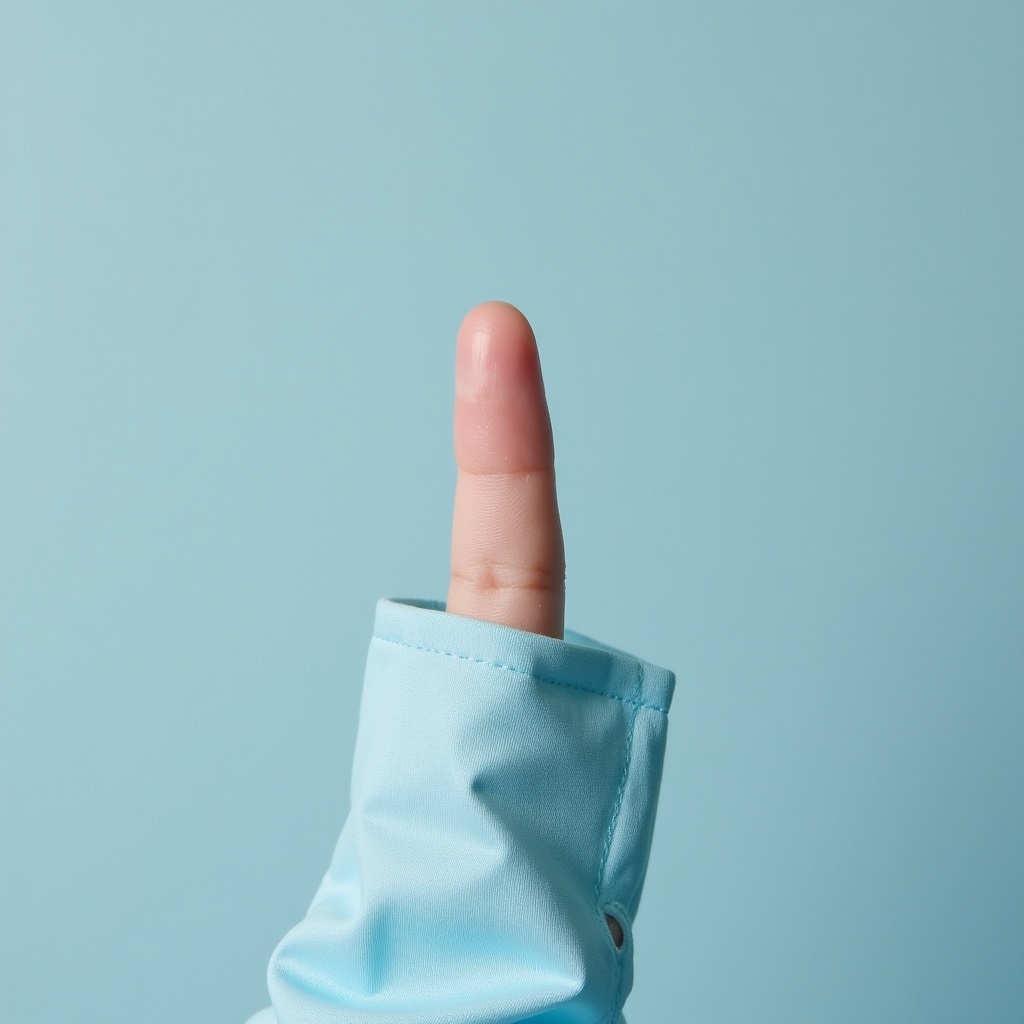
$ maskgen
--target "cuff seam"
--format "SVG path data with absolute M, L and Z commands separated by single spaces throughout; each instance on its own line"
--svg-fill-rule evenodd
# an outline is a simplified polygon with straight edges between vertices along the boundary
M 396 646 L 425 653 L 435 654 L 505 671 L 520 677 L 615 700 L 635 709 L 643 708 L 667 715 L 667 707 L 645 701 L 534 674 L 505 663 L 474 657 L 456 652 L 419 644 L 415 644 L 374 633 L 373 639 Z
M 629 717 L 623 760 L 623 765 L 602 850 L 595 888 L 595 900 L 600 901 L 605 882 L 605 875 L 615 833 L 618 823 L 632 763 L 632 755 L 638 705 L 634 704 L 632 712 Z M 638 692 L 642 692 L 644 674 L 642 665 L 640 665 L 637 686 Z

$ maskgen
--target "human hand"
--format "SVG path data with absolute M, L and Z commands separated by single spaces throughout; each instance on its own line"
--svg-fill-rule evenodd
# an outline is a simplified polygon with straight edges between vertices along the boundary
M 463 320 L 457 337 L 454 442 L 458 473 L 454 511 L 447 611 L 561 639 L 564 633 L 564 546 L 556 498 L 552 433 L 535 338 L 527 320 L 513 305 L 490 301 L 471 310 Z M 605 919 L 617 947 L 623 944 L 621 923 L 610 915 Z
M 552 434 L 535 338 L 527 320 L 513 305 L 490 301 L 471 310 L 463 320 L 457 338 L 454 443 L 458 473 L 454 509 L 447 612 L 562 639 L 564 630 L 564 548 L 556 498 Z

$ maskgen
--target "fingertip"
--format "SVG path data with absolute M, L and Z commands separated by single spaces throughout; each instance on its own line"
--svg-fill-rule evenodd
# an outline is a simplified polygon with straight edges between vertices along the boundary
M 536 387 L 540 382 L 540 366 L 535 337 L 530 323 L 520 310 L 507 302 L 489 301 L 476 306 L 464 317 L 458 333 L 456 363 L 456 385 L 458 395 L 466 397 L 478 396 L 495 386 Z
M 466 315 L 459 330 L 456 357 L 455 396 L 455 448 L 459 467 L 472 472 L 512 472 L 551 467 L 553 457 L 551 430 L 536 340 L 528 320 L 516 307 L 504 302 L 494 301 L 479 304 Z
M 517 334 L 526 333 L 532 342 L 534 338 L 532 328 L 526 316 L 514 305 L 502 300 L 488 300 L 472 308 L 464 317 L 460 329 L 460 337 L 464 332 L 470 334 L 480 332 L 513 332 Z

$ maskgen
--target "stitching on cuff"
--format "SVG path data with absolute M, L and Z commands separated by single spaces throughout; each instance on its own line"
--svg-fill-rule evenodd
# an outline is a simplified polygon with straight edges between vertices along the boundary
M 604 881 L 605 872 L 615 831 L 621 810 L 626 786 L 630 771 L 636 720 L 639 702 L 633 702 L 633 711 L 630 715 L 623 757 L 623 767 L 604 841 L 595 887 L 595 901 L 599 901 Z M 638 690 L 642 690 L 644 675 L 643 665 L 639 664 Z
M 533 674 L 504 663 L 477 658 L 451 651 L 406 642 L 373 633 L 373 639 L 396 646 L 427 653 L 436 654 L 505 671 L 521 677 L 618 701 L 633 708 L 635 712 L 630 721 L 629 742 L 632 743 L 633 723 L 636 711 L 640 707 L 666 714 L 666 707 L 632 698 Z M 621 802 L 621 785 L 616 804 L 614 815 L 616 816 Z M 641 662 L 639 666 L 641 685 L 643 680 L 644 670 Z
M 606 834 L 596 879 L 594 899 L 599 908 L 612 844 L 623 804 L 625 791 L 630 774 L 636 722 L 639 705 L 634 704 L 629 720 L 625 746 L 623 754 L 623 766 Z M 617 977 L 614 997 L 607 1020 L 607 1024 L 613 1024 L 621 1013 L 622 989 L 625 974 L 623 957 L 617 957 Z M 637 691 L 642 692 L 644 680 L 644 663 L 638 663 Z M 624 930 L 626 925 L 620 922 Z M 628 954 L 624 948 L 623 953 Z

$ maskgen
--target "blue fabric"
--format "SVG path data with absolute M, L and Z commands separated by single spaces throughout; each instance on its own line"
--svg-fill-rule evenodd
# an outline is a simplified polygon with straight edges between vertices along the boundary
M 306 916 L 278 945 L 267 972 L 273 1007 L 252 1018 L 252 1024 L 381 1024 L 495 1024 L 528 1021 L 544 1024 L 616 1024 L 632 984 L 631 924 L 638 907 L 651 842 L 674 676 L 669 672 L 570 632 L 565 642 L 448 614 L 437 603 L 381 600 L 368 656 L 353 772 L 350 810 L 330 866 Z M 607 912 L 621 921 L 626 941 L 617 949 L 604 919 Z

